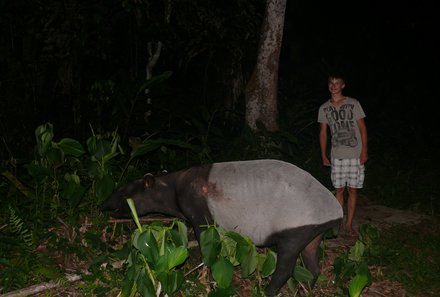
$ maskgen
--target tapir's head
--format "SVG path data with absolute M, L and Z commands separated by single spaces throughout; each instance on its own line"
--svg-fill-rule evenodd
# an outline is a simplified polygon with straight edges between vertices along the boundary
M 131 218 L 131 211 L 126 200 L 131 198 L 134 202 L 139 216 L 145 215 L 149 210 L 148 208 L 154 207 L 155 201 L 154 197 L 157 196 L 154 186 L 155 179 L 151 174 L 146 174 L 143 178 L 131 182 L 121 187 L 113 192 L 100 206 L 101 211 L 109 212 L 112 217 L 117 218 Z

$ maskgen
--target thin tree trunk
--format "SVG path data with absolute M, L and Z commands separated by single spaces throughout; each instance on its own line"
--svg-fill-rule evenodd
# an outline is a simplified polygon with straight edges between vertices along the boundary
M 268 0 L 260 38 L 257 61 L 254 71 L 246 87 L 245 95 L 246 97 L 246 122 L 253 131 L 257 130 L 257 122 L 263 124 L 268 131 L 275 131 L 279 130 L 278 121 L 277 93 L 278 85 L 278 79 L 279 59 L 284 26 L 284 22 L 286 5 L 287 0 Z

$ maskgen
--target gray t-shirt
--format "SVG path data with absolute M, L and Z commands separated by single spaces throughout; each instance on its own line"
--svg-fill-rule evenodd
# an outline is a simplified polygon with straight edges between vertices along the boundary
M 318 116 L 318 123 L 325 123 L 329 126 L 331 134 L 331 158 L 341 159 L 360 158 L 360 155 L 362 146 L 360 132 L 357 122 L 357 120 L 365 117 L 365 114 L 358 100 L 352 98 L 346 97 L 339 107 L 335 107 L 329 100 L 322 104 L 319 109 Z

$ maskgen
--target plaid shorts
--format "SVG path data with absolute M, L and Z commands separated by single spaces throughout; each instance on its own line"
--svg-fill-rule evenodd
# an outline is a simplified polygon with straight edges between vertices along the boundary
M 331 178 L 334 188 L 341 188 L 347 186 L 353 188 L 362 188 L 364 183 L 365 175 L 365 169 L 364 165 L 361 165 L 359 159 L 332 159 L 331 166 Z

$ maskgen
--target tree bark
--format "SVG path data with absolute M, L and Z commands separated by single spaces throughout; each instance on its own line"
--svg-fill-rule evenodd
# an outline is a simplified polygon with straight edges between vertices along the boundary
M 287 0 L 267 0 L 266 10 L 260 37 L 260 42 L 258 52 L 257 62 L 252 75 L 246 87 L 245 93 L 246 101 L 246 123 L 252 130 L 257 131 L 257 121 L 264 125 L 267 130 L 276 132 L 279 128 L 278 123 L 277 93 L 278 89 L 278 79 L 279 59 L 283 33 L 286 4 Z

